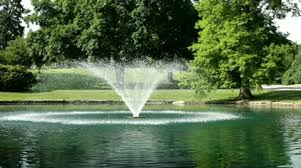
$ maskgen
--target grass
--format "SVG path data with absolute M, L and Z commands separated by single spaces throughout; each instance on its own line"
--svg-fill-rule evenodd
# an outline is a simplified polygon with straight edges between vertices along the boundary
M 256 99 L 259 100 L 279 101 L 284 102 L 294 102 L 301 103 L 301 91 L 265 91 L 267 92 L 263 92 L 256 95 Z
M 35 93 L 20 93 L 4 92 L 0 92 L 0 100 L 122 100 L 113 90 L 58 90 L 56 91 L 45 92 Z M 151 95 L 150 100 L 155 101 L 161 101 L 165 100 L 176 101 L 209 101 L 213 100 L 232 99 L 238 94 L 236 91 L 226 90 L 221 90 L 212 92 L 206 96 L 199 97 L 194 94 L 194 91 L 190 90 L 157 90 Z
M 44 68 L 39 75 L 40 80 L 39 83 L 32 88 L 32 91 L 37 92 L 46 92 L 58 90 L 106 90 L 111 88 L 105 81 L 99 78 L 94 76 L 94 74 L 83 68 Z M 125 78 L 129 81 L 133 81 L 132 73 L 136 73 L 135 78 L 143 78 L 145 74 L 139 73 L 139 71 L 133 72 L 135 70 L 127 70 L 125 74 Z M 178 88 L 176 84 L 170 83 L 164 78 L 158 86 L 161 89 L 173 89 Z M 115 74 L 110 71 L 106 71 L 105 73 L 112 77 L 114 81 Z M 32 70 L 32 72 L 37 74 L 38 70 Z M 178 75 L 175 75 L 176 80 Z M 177 74 L 177 70 L 176 72 L 175 74 Z M 166 75 L 167 78 L 167 72 Z
M 32 92 L 24 93 L 0 92 L 0 100 L 66 100 L 109 100 L 116 101 L 122 99 L 102 80 L 95 77 L 85 69 L 79 68 L 43 68 L 40 75 L 41 81 L 36 86 L 32 88 Z M 164 101 L 162 100 L 171 101 L 218 101 L 237 100 L 238 94 L 238 90 L 231 90 L 229 89 L 212 91 L 203 96 L 198 96 L 194 94 L 194 91 L 190 90 L 171 89 L 175 86 L 170 87 L 168 82 L 165 78 L 160 84 L 162 90 L 157 90 L 151 95 L 150 100 L 153 101 Z M 301 91 L 269 91 L 255 92 L 254 90 L 255 100 L 263 100 L 289 102 L 301 102 Z M 38 72 L 33 69 L 34 74 Z M 132 73 L 128 71 L 127 73 Z
M 33 91 L 38 92 L 61 90 L 85 90 L 106 89 L 110 89 L 110 86 L 109 86 L 102 80 L 93 76 L 87 71 L 83 69 L 79 68 L 62 68 L 58 69 L 50 68 L 44 68 L 46 69 L 42 69 L 40 74 L 39 75 L 40 80 L 39 83 L 32 88 Z M 37 70 L 32 72 L 37 73 Z
M 102 101 L 108 100 L 117 101 L 122 99 L 112 90 L 58 90 L 54 91 L 44 92 L 32 93 L 34 92 L 24 93 L 0 92 L 0 100 L 62 100 L 104 100 Z M 195 95 L 194 91 L 190 90 L 155 90 L 153 94 L 151 95 L 150 100 L 153 101 L 198 101 L 202 102 L 207 101 L 219 101 L 236 100 L 238 94 L 238 90 L 219 90 L 213 91 L 203 96 L 199 96 Z M 269 101 L 294 102 L 301 103 L 301 91 L 265 91 L 261 92 L 254 92 L 255 98 L 254 100 Z

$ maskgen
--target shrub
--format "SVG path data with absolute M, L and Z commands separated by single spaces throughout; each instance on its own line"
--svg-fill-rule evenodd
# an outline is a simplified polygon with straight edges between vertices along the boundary
M 31 67 L 33 63 L 33 61 L 29 54 L 28 50 L 28 46 L 25 38 L 20 37 L 8 43 L 10 44 L 0 53 L 0 63 L 4 64 L 13 65 L 18 65 L 27 67 Z
M 0 63 L 0 75 L 1 73 L 0 80 L 0 91 L 26 91 L 30 89 L 33 85 L 37 83 L 37 82 L 36 78 L 34 74 L 26 70 L 26 68 L 21 66 L 1 65 Z

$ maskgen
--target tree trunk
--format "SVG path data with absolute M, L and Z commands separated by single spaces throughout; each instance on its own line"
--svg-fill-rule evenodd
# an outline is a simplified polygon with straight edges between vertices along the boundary
M 174 82 L 173 75 L 173 68 L 171 64 L 168 68 L 168 72 L 167 77 L 169 83 L 173 83 Z
M 124 66 L 120 65 L 116 65 L 115 68 L 116 85 L 116 87 L 119 89 L 123 89 L 124 87 L 124 73 L 125 69 Z
M 249 88 L 242 87 L 240 88 L 239 99 L 241 100 L 245 100 L 248 99 L 246 100 L 250 99 L 254 98 L 254 97 L 251 92 Z
M 168 76 L 166 77 L 168 77 L 168 81 L 169 83 L 173 83 L 174 82 L 173 75 L 173 71 L 172 70 L 168 72 Z

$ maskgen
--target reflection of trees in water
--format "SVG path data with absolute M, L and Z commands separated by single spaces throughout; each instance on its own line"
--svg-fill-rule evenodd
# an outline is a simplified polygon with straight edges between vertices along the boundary
M 289 164 L 289 159 L 285 152 L 285 146 L 283 136 L 283 126 L 277 121 L 271 122 L 267 121 L 244 120 L 240 121 L 230 121 L 233 123 L 224 122 L 214 125 L 203 126 L 206 128 L 197 130 L 195 129 L 190 132 L 192 139 L 188 142 L 191 146 L 191 150 L 193 151 L 192 156 L 199 167 L 205 168 L 208 167 L 253 167 L 276 167 L 280 165 L 285 165 Z
M 70 131 L 63 131 L 59 128 L 53 128 L 53 131 L 50 132 L 42 126 L 40 127 L 36 125 L 32 127 L 23 127 L 19 125 L 18 127 L 14 128 L 9 128 L 9 132 L 1 132 L 7 128 L 3 129 L 0 127 L 0 166 L 7 167 L 29 167 L 64 167 L 65 163 L 83 163 L 87 159 L 86 150 L 86 146 L 81 144 L 82 137 L 85 134 L 78 133 L 70 127 Z
M 23 142 L 19 140 L 22 139 L 23 139 L 22 133 L 17 129 L 9 129 L 9 130 L 11 133 L 6 132 L 6 129 L 2 129 L 2 127 L 0 124 L 0 166 L 5 167 L 9 167 L 11 164 L 13 168 L 14 167 L 22 167 L 22 152 Z
M 181 140 L 181 135 L 184 131 L 170 131 L 169 127 L 146 126 L 146 127 L 127 126 L 123 127 L 119 126 L 64 126 L 48 124 L 34 124 L 34 126 L 12 129 L 9 130 L 15 134 L 7 136 L 7 132 L 0 134 L 1 141 L 0 150 L 0 166 L 9 167 L 24 167 L 28 166 L 49 167 L 91 167 L 95 166 L 108 167 L 141 167 L 152 165 L 162 166 L 166 164 L 173 167 L 180 166 L 186 167 L 192 161 L 187 158 L 187 151 L 182 147 L 186 145 Z M 15 139 L 15 141 L 10 141 L 10 139 Z M 0 126 L 0 131 L 3 129 Z
M 104 167 L 144 167 L 152 165 L 158 167 L 163 165 L 171 167 L 254 167 L 276 167 L 282 165 L 291 165 L 290 160 L 286 152 L 287 150 L 286 141 L 292 141 L 286 138 L 297 131 L 286 128 L 288 123 L 282 122 L 281 118 L 275 114 L 268 113 L 267 115 L 261 113 L 251 115 L 260 115 L 249 119 L 236 120 L 197 124 L 182 124 L 159 126 L 65 126 L 58 124 L 29 124 L 10 126 L 0 125 L 0 166 L 5 167 L 26 167 L 30 166 L 49 167 L 91 167 L 95 166 Z
M 292 116 L 284 118 L 282 122 L 285 123 L 284 126 L 284 130 L 285 130 L 284 134 L 286 145 L 287 143 L 288 152 L 287 152 L 290 158 L 291 163 L 293 167 L 300 167 L 301 163 L 301 121 L 301 116 L 299 115 L 292 115 Z

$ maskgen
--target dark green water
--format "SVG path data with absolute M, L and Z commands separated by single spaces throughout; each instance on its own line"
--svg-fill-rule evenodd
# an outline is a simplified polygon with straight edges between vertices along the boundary
M 256 109 L 216 106 L 193 106 L 187 107 L 149 106 L 145 109 L 151 112 L 142 114 L 143 118 L 137 123 L 132 124 L 134 119 L 130 118 L 130 114 L 115 112 L 125 110 L 125 107 L 84 106 L 6 106 L 0 108 L 0 167 L 70 167 L 74 168 L 81 167 L 192 167 L 212 168 L 227 167 L 231 168 L 256 167 L 301 167 L 301 110 L 284 110 Z M 223 114 L 240 117 L 235 119 L 203 122 L 187 122 L 194 118 L 214 118 L 215 113 L 217 117 Z M 103 124 L 99 123 L 87 124 L 91 121 L 116 121 L 123 121 L 116 124 Z M 6 117 L 13 117 L 21 115 L 26 121 L 3 120 Z M 157 125 L 151 122 L 171 120 L 180 121 L 184 118 L 188 119 L 183 122 L 161 122 Z M 168 110 L 175 111 L 187 111 L 189 115 L 178 113 L 164 113 Z M 44 119 L 45 122 L 29 121 L 35 119 Z M 76 121 L 82 121 L 81 125 L 76 124 Z M 58 113 L 55 115 L 48 115 L 54 112 Z M 62 122 L 48 122 L 58 120 Z M 69 123 L 64 121 L 75 121 Z M 96 113 L 100 111 L 105 113 Z

